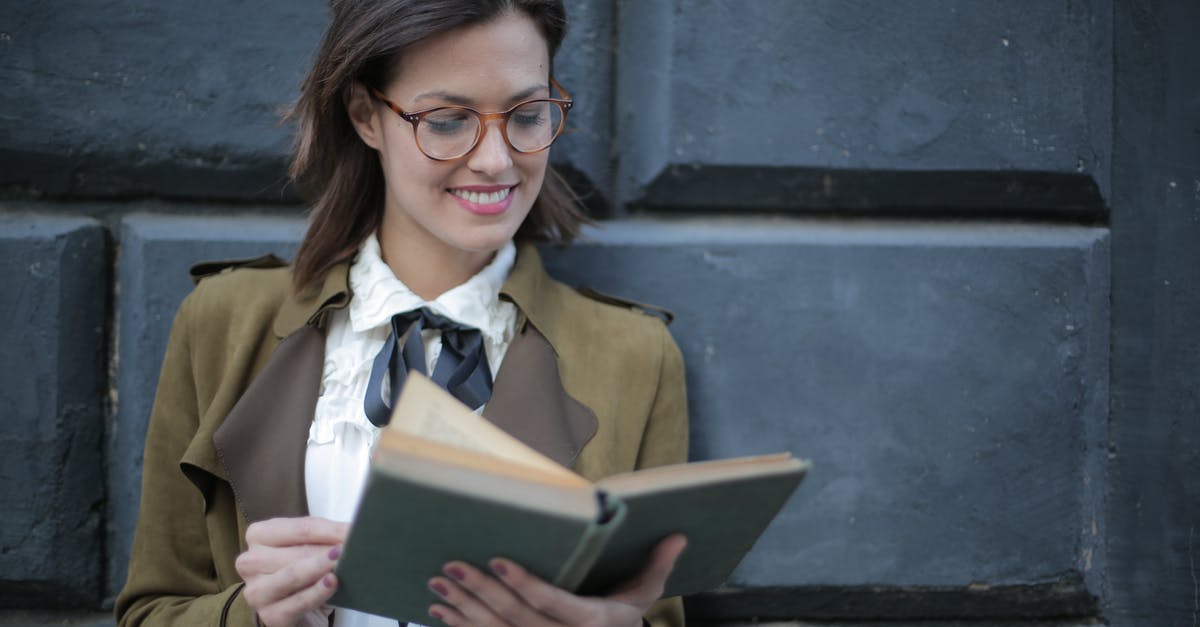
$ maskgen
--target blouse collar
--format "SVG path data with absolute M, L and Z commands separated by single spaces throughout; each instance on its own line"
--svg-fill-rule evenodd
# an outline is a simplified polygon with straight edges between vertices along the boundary
M 349 272 L 349 285 L 354 296 L 349 305 L 349 320 L 353 331 L 361 333 L 387 324 L 395 314 L 425 306 L 434 312 L 478 329 L 491 341 L 501 341 L 506 330 L 500 310 L 503 304 L 499 298 L 500 290 L 512 269 L 516 256 L 516 248 L 511 241 L 499 250 L 489 264 L 465 282 L 445 292 L 431 301 L 426 301 L 416 294 L 394 275 L 391 269 L 382 259 L 377 236 L 373 233 L 365 241 Z

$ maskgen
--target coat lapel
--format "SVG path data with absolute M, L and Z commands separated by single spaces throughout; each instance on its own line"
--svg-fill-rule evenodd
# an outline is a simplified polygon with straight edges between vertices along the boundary
M 510 345 L 495 380 L 492 398 L 484 409 L 484 416 L 533 448 L 566 466 L 570 466 L 584 446 L 598 431 L 598 421 L 593 411 L 569 395 L 561 382 L 556 345 L 569 332 L 569 323 L 563 320 L 560 289 L 567 289 L 546 276 L 537 248 L 526 242 L 520 246 L 514 267 L 499 296 L 514 303 L 521 313 L 517 334 Z
M 275 334 L 283 339 L 215 432 L 213 442 L 243 514 L 249 523 L 281 516 L 303 516 L 308 514 L 304 464 L 309 428 L 313 418 L 324 366 L 323 314 L 328 308 L 343 307 L 349 302 L 348 263 L 342 263 L 330 270 L 321 289 L 289 298 L 282 304 L 274 322 Z M 558 319 L 554 289 L 560 287 L 547 278 L 535 247 L 525 244 L 519 251 L 517 262 L 500 296 L 514 302 L 521 313 L 517 332 L 495 377 L 493 394 L 482 415 L 539 452 L 569 467 L 599 428 L 595 413 L 566 392 L 559 373 L 557 353 L 553 344 L 564 330 Z
M 596 434 L 598 422 L 594 412 L 567 394 L 559 375 L 556 355 L 550 343 L 533 325 L 526 323 L 508 348 L 496 378 L 491 399 L 484 408 L 483 416 L 532 448 L 565 466 L 571 466 L 585 444 Z
M 308 513 L 304 466 L 308 435 L 319 393 L 324 364 L 325 333 L 322 329 L 325 313 L 330 309 L 344 307 L 349 303 L 348 275 L 349 261 L 333 266 L 320 287 L 289 296 L 280 306 L 273 323 L 275 336 L 282 339 L 263 368 L 254 378 L 213 435 L 213 443 L 243 515 L 250 522 L 285 516 L 304 516 Z
M 279 516 L 303 516 L 308 514 L 304 477 L 304 461 L 308 435 L 320 386 L 324 354 L 324 334 L 314 326 L 305 325 L 282 341 L 266 365 L 237 402 L 212 438 L 242 512 L 249 523 Z

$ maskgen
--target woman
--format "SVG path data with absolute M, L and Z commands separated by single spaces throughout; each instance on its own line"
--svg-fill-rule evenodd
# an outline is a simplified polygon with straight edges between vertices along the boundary
M 582 222 L 565 187 L 548 167 L 547 149 L 562 127 L 571 102 L 551 78 L 551 59 L 565 32 L 565 14 L 559 0 L 333 0 L 333 20 L 292 116 L 300 124 L 291 175 L 314 200 L 310 227 L 291 268 L 267 257 L 203 276 L 175 319 L 147 437 L 141 508 L 128 579 L 115 607 L 120 624 L 396 624 L 363 614 L 324 606 L 339 584 L 332 572 L 360 493 L 371 447 L 406 368 L 426 371 L 461 397 L 483 407 L 484 415 L 589 478 L 686 459 L 686 408 L 680 352 L 659 320 L 630 309 L 589 300 L 547 277 L 530 239 L 571 240 Z M 607 597 L 583 598 L 540 581 L 509 560 L 493 559 L 488 572 L 454 561 L 430 578 L 430 616 L 449 625 L 678 624 L 682 619 L 678 600 L 654 603 L 685 541 L 676 535 L 661 542 L 639 576 Z

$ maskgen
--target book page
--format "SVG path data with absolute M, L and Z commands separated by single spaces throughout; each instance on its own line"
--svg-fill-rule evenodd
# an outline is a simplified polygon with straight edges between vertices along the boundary
M 792 458 L 788 452 L 763 455 L 662 466 L 609 476 L 599 481 L 598 486 L 619 495 L 627 496 L 673 490 L 684 487 L 736 481 L 749 478 L 800 473 L 805 473 L 810 466 L 809 462 Z
M 395 430 L 442 444 L 527 465 L 549 472 L 574 475 L 570 471 L 526 445 L 470 409 L 425 376 L 411 372 L 395 407 L 387 431 Z
M 533 498 L 542 498 L 545 494 L 536 492 L 549 486 L 581 490 L 587 499 L 595 499 L 594 486 L 584 478 L 569 472 L 547 472 L 535 466 L 444 444 L 408 434 L 402 431 L 388 429 L 382 436 L 372 462 L 374 468 L 394 473 L 399 469 L 405 469 L 399 476 L 414 479 L 421 477 L 428 483 L 460 491 L 478 491 L 482 485 L 506 485 L 505 490 L 489 489 L 483 492 L 494 497 L 510 492 L 531 491 Z M 453 479 L 463 473 L 472 474 L 477 478 L 468 486 Z M 490 479 L 486 482 L 481 478 L 485 474 Z

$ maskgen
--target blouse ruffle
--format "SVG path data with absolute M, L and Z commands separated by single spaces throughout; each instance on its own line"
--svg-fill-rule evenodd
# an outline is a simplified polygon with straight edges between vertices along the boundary
M 424 306 L 441 315 L 480 329 L 491 372 L 497 372 L 515 328 L 516 307 L 499 299 L 500 290 L 515 261 L 515 247 L 511 242 L 498 252 L 491 263 L 465 283 L 446 292 L 432 302 L 426 302 L 400 282 L 381 258 L 376 236 L 368 237 L 350 270 L 349 281 L 353 296 L 347 308 L 333 311 L 328 320 L 325 357 L 320 391 L 306 449 L 305 476 L 310 515 L 349 522 L 357 508 L 369 468 L 370 453 L 382 432 L 366 418 L 363 404 L 373 361 L 388 336 L 392 315 Z M 341 610 L 334 615 L 334 627 L 380 627 L 397 625 L 395 621 L 355 611 Z M 423 332 L 429 373 L 441 350 L 440 332 L 428 329 Z

